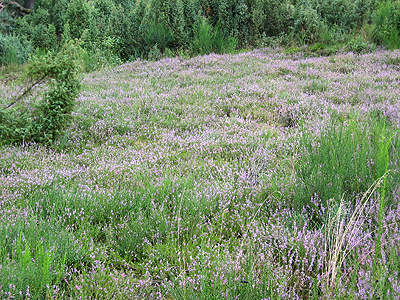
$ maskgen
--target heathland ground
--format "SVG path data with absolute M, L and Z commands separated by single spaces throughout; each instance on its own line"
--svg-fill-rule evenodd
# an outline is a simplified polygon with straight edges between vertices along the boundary
M 264 49 L 235 54 L 210 54 L 189 59 L 167 58 L 154 62 L 139 60 L 116 67 L 84 75 L 71 126 L 51 146 L 27 144 L 0 147 L 0 295 L 4 299 L 400 299 L 400 175 L 399 171 L 400 89 L 400 52 L 379 50 L 364 54 L 345 53 L 326 57 L 307 58 L 301 53 L 284 54 L 277 50 Z M 2 104 L 19 90 L 15 83 L 7 82 L 0 85 Z

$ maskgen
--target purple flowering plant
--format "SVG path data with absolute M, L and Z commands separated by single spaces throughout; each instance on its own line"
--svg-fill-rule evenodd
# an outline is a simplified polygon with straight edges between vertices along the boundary
M 50 146 L 29 144 L 0 147 L 0 294 L 2 299 L 376 299 L 400 299 L 400 177 L 399 173 L 400 85 L 399 66 L 400 52 L 379 50 L 365 54 L 344 53 L 329 57 L 305 58 L 302 53 L 284 54 L 278 50 L 264 49 L 235 54 L 205 55 L 189 59 L 167 58 L 154 62 L 140 60 L 85 75 L 70 127 Z M 16 93 L 13 84 L 1 84 L 1 98 L 7 99 Z

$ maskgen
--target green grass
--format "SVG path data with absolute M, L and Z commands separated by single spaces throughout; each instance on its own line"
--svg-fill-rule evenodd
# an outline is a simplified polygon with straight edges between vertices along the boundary
M 327 200 L 337 198 L 340 194 L 349 201 L 366 192 L 373 183 L 387 173 L 389 165 L 389 157 L 396 155 L 396 146 L 393 141 L 394 133 L 389 127 L 385 121 L 374 116 L 365 116 L 367 122 L 360 122 L 358 114 L 354 114 L 345 120 L 334 120 L 333 124 L 322 130 L 321 134 L 315 140 L 308 131 L 303 129 L 299 147 L 302 151 L 302 156 L 295 168 L 299 178 L 299 182 L 294 192 L 294 203 L 300 208 L 307 204 L 312 196 L 323 200 L 322 206 L 327 207 Z M 397 174 L 391 178 L 392 185 L 400 179 Z

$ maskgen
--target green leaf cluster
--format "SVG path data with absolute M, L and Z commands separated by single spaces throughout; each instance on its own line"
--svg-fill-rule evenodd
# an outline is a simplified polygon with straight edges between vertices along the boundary
M 384 1 L 379 3 L 378 7 L 373 16 L 373 20 L 375 27 L 374 34 L 374 39 L 376 43 L 385 44 L 392 49 L 396 49 L 400 48 L 400 1 Z
M 41 56 L 36 56 L 32 58 L 27 69 L 24 79 L 27 84 L 22 93 L 10 101 L 5 106 L 0 108 L 0 144 L 12 144 L 24 142 L 34 142 L 44 144 L 52 143 L 57 137 L 61 135 L 71 119 L 71 114 L 81 87 L 79 77 L 81 50 L 76 44 L 71 42 L 66 44 L 54 58 L 51 52 Z M 35 101 L 34 92 L 39 87 L 45 85 L 45 88 L 40 90 L 37 96 L 38 101 Z

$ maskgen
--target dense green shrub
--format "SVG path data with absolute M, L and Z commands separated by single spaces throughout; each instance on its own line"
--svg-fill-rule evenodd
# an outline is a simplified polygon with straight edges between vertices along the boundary
M 200 54 L 208 54 L 212 52 L 220 53 L 229 52 L 233 51 L 236 47 L 237 43 L 235 38 L 228 36 L 226 39 L 222 33 L 220 22 L 218 22 L 214 29 L 208 22 L 204 17 L 199 23 L 192 47 L 193 53 Z
M 51 11 L 51 21 L 54 26 L 55 26 L 57 34 L 59 35 L 61 34 L 64 27 L 64 16 L 66 12 L 68 6 L 68 2 L 65 0 L 52 0 Z
M 27 17 L 31 24 L 36 25 L 46 25 L 50 23 L 51 21 L 51 16 L 50 12 L 47 8 L 39 7 L 34 11 L 36 12 L 28 16 Z
M 298 39 L 302 43 L 310 43 L 317 42 L 322 33 L 324 29 L 325 25 L 322 19 L 319 15 L 316 9 L 314 9 L 311 2 L 307 0 L 297 1 L 297 4 L 294 15 L 294 32 Z
M 16 21 L 18 27 L 17 31 L 19 35 L 24 36 L 32 42 L 32 44 L 35 48 L 46 49 L 55 52 L 59 46 L 58 40 L 63 28 L 62 12 L 57 10 L 58 9 L 62 10 L 61 3 L 64 1 L 56 2 L 54 7 L 49 5 L 43 6 L 38 6 L 34 13 L 21 18 Z M 44 2 L 43 5 L 48 3 Z
M 354 9 L 354 13 L 357 17 L 357 28 L 361 27 L 366 23 L 371 23 L 372 21 L 372 15 L 375 9 L 376 1 L 377 0 L 356 0 L 355 3 Z
M 96 18 L 96 19 L 103 18 L 103 17 L 106 18 L 110 16 L 112 12 L 112 11 L 115 7 L 115 5 L 113 1 L 109 0 L 96 0 L 94 4 L 94 14 Z
M 282 33 L 288 33 L 289 28 L 293 26 L 293 20 L 295 8 L 290 1 L 269 0 L 267 1 L 263 1 L 263 7 L 265 19 L 261 19 L 263 23 L 262 31 L 266 33 L 269 36 L 276 36 Z
M 188 37 L 190 33 L 188 32 L 187 23 L 185 18 L 185 14 L 184 9 L 185 9 L 184 4 L 181 0 L 176 0 L 174 8 L 173 6 L 172 17 L 172 32 L 175 38 L 176 43 L 180 45 L 184 45 L 188 43 Z
M 15 21 L 6 10 L 0 12 L 0 33 L 11 33 L 13 30 L 14 32 Z
M 194 54 L 216 52 L 229 52 L 237 47 L 241 48 L 282 44 L 306 44 L 319 43 L 346 46 L 349 40 L 354 40 L 354 34 L 363 36 L 362 40 L 388 45 L 395 49 L 400 44 L 399 31 L 399 1 L 357 0 L 198 0 L 138 0 L 134 1 L 122 0 L 36 0 L 33 13 L 13 21 L 17 29 L 17 33 L 31 41 L 33 46 L 55 52 L 60 45 L 71 39 L 81 40 L 87 53 L 91 54 L 97 66 L 131 60 L 138 57 L 156 59 L 168 54 L 188 51 Z M 8 24 L 0 18 L 0 30 Z M 372 30 L 362 32 L 362 28 L 368 28 Z
M 79 48 L 72 43 L 67 43 L 54 59 L 50 52 L 45 55 L 33 57 L 28 67 L 26 75 L 27 86 L 23 93 L 10 101 L 10 103 L 5 107 L 0 108 L 0 140 L 2 144 L 9 144 L 25 142 L 36 142 L 46 144 L 53 142 L 63 131 L 68 124 L 71 118 L 71 114 L 75 101 L 80 89 L 80 82 L 78 77 L 79 71 L 79 66 L 78 61 L 81 55 Z M 24 102 L 24 98 L 32 92 L 32 90 L 43 83 L 47 83 L 47 89 L 41 92 L 41 98 L 38 103 L 31 102 Z
M 212 26 L 208 23 L 207 19 L 203 18 L 205 19 L 201 20 L 197 26 L 197 29 L 195 39 L 193 43 L 192 49 L 195 53 L 202 54 L 206 54 L 210 53 L 213 49 L 213 40 L 214 36 Z
M 25 39 L 18 36 L 12 35 L 6 35 L 0 34 L 0 66 L 4 65 L 13 64 L 20 64 L 25 63 L 28 59 L 29 55 L 33 50 L 30 42 L 25 40 Z
M 377 10 L 374 12 L 373 19 L 375 29 L 373 34 L 375 42 L 379 44 L 386 44 L 390 49 L 395 49 L 400 47 L 400 1 L 385 1 L 380 3 Z
M 65 15 L 65 22 L 69 23 L 70 29 L 70 33 L 72 38 L 80 39 L 84 30 L 87 29 L 92 21 L 92 8 L 87 1 L 83 0 L 72 0 L 68 5 Z
M 243 0 L 232 1 L 221 0 L 219 3 L 216 16 L 211 16 L 210 19 L 214 19 L 213 25 L 220 24 L 220 33 L 224 37 L 231 36 L 237 38 L 241 46 L 244 46 L 250 43 L 251 39 L 251 22 L 250 24 L 251 14 L 250 9 L 248 5 Z M 206 13 L 205 13 L 210 15 L 212 13 Z
M 110 15 L 109 15 L 107 27 L 105 32 L 105 36 L 111 38 L 114 42 L 114 50 L 113 55 L 115 55 L 122 59 L 127 60 L 135 53 L 134 49 L 138 47 L 136 40 L 135 33 L 133 25 L 134 21 L 132 14 L 126 11 L 124 7 L 120 5 L 116 7 L 112 7 Z
M 90 34 L 91 39 L 96 39 L 100 36 L 104 36 L 108 30 L 112 28 L 108 28 L 109 20 L 112 11 L 116 9 L 113 1 L 109 0 L 98 0 L 95 1 L 92 15 L 94 19 L 86 35 Z M 91 43 L 95 42 L 92 40 Z M 88 39 L 88 37 L 85 38 Z
M 169 28 L 157 23 L 151 23 L 147 28 L 147 30 L 144 37 L 146 44 L 149 48 L 150 49 L 154 47 L 156 45 L 163 53 L 166 48 L 170 48 L 173 46 L 174 42 L 174 38 L 173 34 Z
M 347 29 L 351 29 L 355 26 L 357 17 L 354 13 L 354 1 L 342 0 L 326 0 L 322 1 L 318 1 L 313 5 L 314 7 L 321 17 L 329 27 L 336 26 Z
M 57 35 L 59 35 L 62 33 L 64 26 L 64 20 L 69 1 L 65 0 L 35 0 L 33 13 L 24 17 L 31 25 L 31 26 L 35 26 L 41 24 L 47 25 L 50 24 L 54 25 L 56 29 Z
M 364 51 L 364 50 L 368 48 L 368 44 L 366 42 L 361 36 L 357 36 L 349 41 L 347 44 L 347 49 L 355 53 L 360 53 Z
M 51 24 L 48 25 L 40 24 L 36 26 L 33 29 L 31 40 L 34 47 L 37 48 L 51 50 L 56 50 L 58 46 L 58 42 L 56 32 L 55 26 Z

